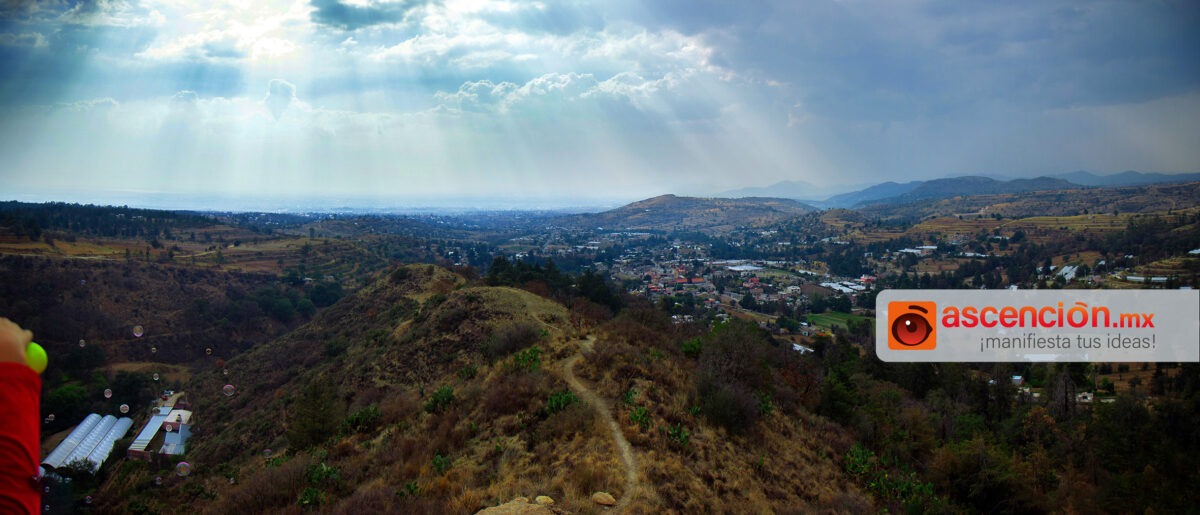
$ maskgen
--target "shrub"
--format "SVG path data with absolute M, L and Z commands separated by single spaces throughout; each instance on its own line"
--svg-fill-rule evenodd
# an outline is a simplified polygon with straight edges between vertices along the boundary
M 690 443 L 690 431 L 680 423 L 678 423 L 673 426 L 664 429 L 669 439 L 672 444 L 685 449 Z
M 459 370 L 457 374 L 460 379 L 467 381 L 476 377 L 477 373 L 477 367 L 469 363 Z
M 498 327 L 482 345 L 482 352 L 490 359 L 500 358 L 533 344 L 540 340 L 542 333 L 537 326 L 529 322 L 516 322 Z
M 774 405 L 772 401 L 772 397 L 768 394 L 764 392 L 758 392 L 758 411 L 760 415 L 765 416 L 770 414 L 774 409 Z
M 443 309 L 438 313 L 434 323 L 435 329 L 440 332 L 452 332 L 461 326 L 471 315 L 471 311 L 460 305 L 455 304 Z M 426 312 L 426 309 L 421 312 Z
M 546 395 L 549 389 L 545 385 L 546 379 L 544 375 L 521 374 L 500 376 L 500 381 L 486 390 L 484 401 L 484 417 L 493 419 L 502 416 L 536 408 L 530 406 L 532 399 L 540 398 Z
M 626 391 L 622 394 L 622 402 L 627 405 L 633 405 L 634 399 L 638 393 L 635 388 L 631 387 Z
M 545 416 L 550 416 L 568 407 L 573 403 L 578 402 L 578 398 L 568 389 L 564 389 L 563 391 L 554 393 L 548 399 L 544 411 Z
M 699 382 L 698 391 L 700 399 L 699 406 L 710 422 L 724 427 L 734 432 L 741 432 L 752 426 L 756 422 L 760 414 L 758 400 L 750 390 L 739 384 L 724 384 L 711 380 Z
M 306 508 L 315 508 L 320 506 L 324 502 L 325 494 L 321 490 L 311 487 L 306 487 L 301 493 L 298 500 L 299 505 Z
M 407 280 L 411 277 L 411 273 L 409 269 L 405 267 L 399 267 L 393 271 L 390 275 L 390 281 L 394 284 L 398 284 L 403 282 Z
M 510 368 L 517 371 L 530 372 L 536 372 L 540 367 L 541 361 L 540 357 L 542 350 L 538 347 L 534 346 L 519 352 L 513 358 Z
M 361 433 L 370 431 L 374 429 L 382 414 L 378 407 L 373 405 L 362 409 L 352 414 L 343 422 L 342 429 L 343 434 Z
M 699 356 L 702 348 L 701 339 L 699 338 L 694 338 L 684 341 L 681 345 L 681 350 L 686 356 L 693 357 Z
M 341 355 L 346 351 L 349 346 L 349 344 L 347 340 L 339 338 L 330 338 L 324 342 L 324 356 L 328 358 L 333 358 Z M 217 367 L 221 369 L 225 367 Z
M 330 466 L 323 462 L 311 465 L 306 473 L 306 477 L 311 484 L 316 485 L 327 483 L 336 485 L 340 481 L 341 477 L 340 470 L 336 467 Z
M 444 474 L 451 464 L 451 460 L 447 457 L 437 453 L 432 460 L 432 464 L 439 474 Z
M 880 501 L 885 504 L 897 504 L 907 513 L 945 512 L 946 500 L 934 493 L 933 484 L 921 481 L 914 471 L 901 469 L 891 469 L 883 464 L 872 451 L 856 443 L 846 454 L 843 461 L 846 471 L 858 480 Z M 990 488 L 980 488 L 977 490 L 992 493 Z M 973 477 L 992 477 L 985 474 Z
M 381 423 L 387 425 L 396 423 L 413 415 L 419 412 L 422 406 L 419 397 L 416 392 L 408 391 L 391 391 L 387 396 L 382 399 L 380 403 L 381 413 Z
M 551 449 L 555 448 L 555 440 L 565 437 L 569 440 L 575 434 L 585 434 L 595 425 L 595 412 L 580 403 L 576 402 L 568 406 L 561 411 L 543 421 L 536 426 L 530 441 L 549 445 Z
M 443 386 L 434 392 L 434 393 L 427 401 L 424 406 L 424 410 L 428 413 L 439 413 L 445 410 L 455 399 L 454 390 L 448 386 Z
M 643 406 L 640 406 L 633 409 L 630 414 L 630 421 L 636 423 L 644 430 L 649 427 L 649 416 L 647 408 Z

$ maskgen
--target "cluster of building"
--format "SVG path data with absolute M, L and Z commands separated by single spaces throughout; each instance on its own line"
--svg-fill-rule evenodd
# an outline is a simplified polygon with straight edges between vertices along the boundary
M 53 472 L 64 467 L 86 466 L 93 471 L 98 470 L 111 454 L 117 441 L 125 437 L 133 427 L 134 421 L 129 417 L 118 417 L 93 413 L 84 418 L 59 445 L 41 461 L 42 473 Z M 152 461 L 156 455 L 179 456 L 184 454 L 187 440 L 191 437 L 192 415 L 186 402 L 181 401 L 182 393 L 168 395 L 164 393 L 165 400 L 160 405 L 153 408 L 154 412 L 125 453 L 128 458 Z
M 133 420 L 128 417 L 117 418 L 111 415 L 102 416 L 93 412 L 87 416 L 75 428 L 41 463 L 43 473 L 57 470 L 67 466 L 85 465 L 93 471 L 98 470 L 111 453 L 115 442 L 126 434 L 133 425 Z

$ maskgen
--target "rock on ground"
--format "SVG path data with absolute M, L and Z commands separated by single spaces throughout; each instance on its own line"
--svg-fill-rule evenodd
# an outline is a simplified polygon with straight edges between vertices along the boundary
M 591 499 L 594 503 L 605 506 L 613 506 L 617 504 L 615 498 L 610 494 L 606 492 L 597 492 L 592 495 Z
M 486 508 L 476 513 L 476 515 L 557 515 L 562 513 L 560 510 L 552 509 L 547 506 L 536 504 L 530 504 L 528 499 L 523 497 L 519 497 L 505 504 L 498 506 Z

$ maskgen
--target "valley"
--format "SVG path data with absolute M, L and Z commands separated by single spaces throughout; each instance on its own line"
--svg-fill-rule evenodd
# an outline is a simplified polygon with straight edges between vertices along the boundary
M 0 311 L 32 329 L 53 358 L 44 378 L 45 447 L 52 448 L 87 413 L 114 413 L 124 403 L 138 425 L 162 390 L 181 391 L 194 416 L 185 455 L 140 462 L 118 449 L 97 471 L 59 469 L 50 485 L 56 505 L 105 513 L 169 512 L 182 502 L 197 512 L 350 512 L 469 513 L 547 495 L 561 512 L 598 513 L 612 508 L 624 512 L 980 510 L 1004 498 L 1034 512 L 1109 501 L 1169 508 L 1191 503 L 1191 495 L 1099 497 L 1078 492 L 1112 492 L 1116 481 L 1146 481 L 1150 459 L 1184 483 L 1191 476 L 1167 454 L 1194 455 L 1187 431 L 1171 424 L 1198 416 L 1186 403 L 1200 391 L 1200 371 L 1192 364 L 883 364 L 874 357 L 874 297 L 882 288 L 1172 288 L 1200 286 L 1200 209 L 1194 183 L 976 195 L 916 203 L 821 210 L 784 200 L 659 197 L 603 213 L 440 216 L 197 213 L 163 214 L 97 206 L 6 204 L 0 238 Z M 1134 415 L 1162 443 L 1121 461 L 1110 450 L 1131 432 L 1112 429 Z M 1035 465 L 1047 472 L 1032 484 L 1012 479 Z M 1093 478 L 1081 475 L 1079 458 L 1103 471 Z M 170 472 L 181 459 L 193 470 L 185 477 Z

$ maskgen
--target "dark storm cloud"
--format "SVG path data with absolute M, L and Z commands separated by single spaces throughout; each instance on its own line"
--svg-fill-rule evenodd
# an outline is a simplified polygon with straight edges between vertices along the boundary
M 385 3 L 377 2 L 369 6 L 348 5 L 337 0 L 311 0 L 310 5 L 316 9 L 311 13 L 312 21 L 319 24 L 335 27 L 345 30 L 354 30 L 375 25 L 402 22 L 410 10 L 425 5 L 428 1 L 418 0 Z
M 601 30 L 605 23 L 601 9 L 596 6 L 582 2 L 567 0 L 520 5 L 511 11 L 488 11 L 480 17 L 496 26 L 517 29 L 530 33 L 546 33 L 564 35 L 580 30 Z
M 829 118 L 866 121 L 894 121 L 969 112 L 981 104 L 1000 102 L 1033 110 L 1142 102 L 1198 90 L 1200 80 L 1200 5 L 1193 2 L 1020 2 L 999 4 L 980 1 L 929 2 L 916 7 L 889 2 L 770 2 L 756 8 L 719 2 L 656 1 L 642 17 L 684 32 L 705 34 L 716 48 L 711 62 L 788 84 L 806 111 Z

